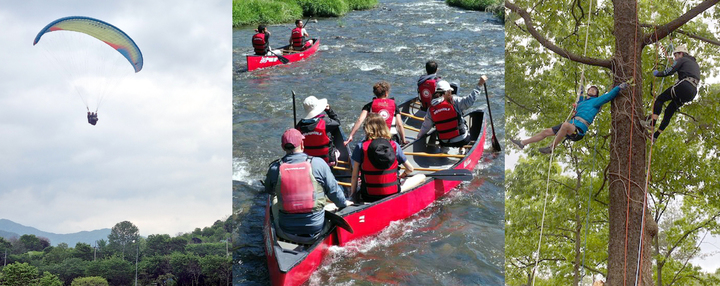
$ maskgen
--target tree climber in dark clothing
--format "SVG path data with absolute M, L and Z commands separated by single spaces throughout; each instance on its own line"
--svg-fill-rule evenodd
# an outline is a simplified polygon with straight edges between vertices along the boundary
M 662 71 L 653 70 L 653 75 L 657 77 L 662 77 L 669 76 L 677 72 L 678 76 L 678 81 L 672 86 L 658 96 L 653 104 L 653 113 L 642 123 L 651 133 L 666 101 L 671 101 L 665 109 L 663 119 L 657 131 L 654 132 L 652 140 L 655 141 L 668 125 L 674 114 L 680 107 L 694 99 L 697 93 L 697 88 L 700 78 L 700 69 L 695 58 L 689 55 L 685 45 L 680 45 L 672 52 L 675 59 L 674 65 Z

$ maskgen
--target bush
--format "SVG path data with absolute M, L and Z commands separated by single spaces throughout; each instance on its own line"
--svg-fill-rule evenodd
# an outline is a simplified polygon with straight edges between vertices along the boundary
M 464 9 L 480 11 L 487 11 L 493 13 L 497 17 L 503 21 L 504 21 L 504 6 L 503 1 L 497 0 L 446 0 L 446 3 L 450 6 L 460 7 Z
M 307 16 L 330 17 L 341 16 L 347 13 L 350 9 L 348 3 L 344 0 L 297 0 L 303 10 L 303 14 Z
M 303 9 L 295 1 L 256 0 L 233 0 L 233 26 L 237 26 L 260 23 L 267 24 L 271 24 L 291 22 L 298 18 L 302 18 Z
M 109 284 L 106 279 L 102 277 L 93 276 L 91 277 L 80 277 L 76 278 L 72 281 L 71 286 L 109 286 Z
M 378 4 L 378 0 L 347 0 L 350 10 L 365 10 L 370 9 L 374 7 Z

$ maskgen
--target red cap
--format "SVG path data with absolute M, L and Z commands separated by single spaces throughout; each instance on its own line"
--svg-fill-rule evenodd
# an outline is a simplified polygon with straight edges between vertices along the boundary
M 301 134 L 299 130 L 298 130 L 294 128 L 286 130 L 282 136 L 282 145 L 284 149 L 288 149 L 297 148 L 303 140 L 305 137 Z M 292 145 L 292 147 L 288 146 L 288 144 Z

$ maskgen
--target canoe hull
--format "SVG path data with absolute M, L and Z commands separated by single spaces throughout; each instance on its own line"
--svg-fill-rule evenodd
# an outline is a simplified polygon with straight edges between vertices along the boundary
M 336 213 L 341 216 L 353 227 L 355 233 L 350 233 L 340 228 L 333 227 L 329 233 L 315 243 L 296 254 L 290 253 L 279 245 L 276 239 L 270 217 L 270 200 L 266 207 L 265 227 L 263 232 L 265 240 L 265 249 L 272 285 L 299 285 L 306 282 L 319 266 L 329 250 L 330 246 L 337 245 L 342 246 L 351 241 L 379 233 L 392 222 L 405 219 L 417 213 L 459 185 L 462 182 L 429 178 L 417 187 L 402 193 L 394 195 L 376 202 L 351 206 Z M 447 169 L 462 169 L 473 170 L 483 155 L 486 136 L 486 125 L 482 111 L 476 111 L 468 114 L 470 127 L 469 132 L 475 136 L 475 142 L 462 159 L 435 158 L 427 159 L 412 159 L 413 166 L 430 167 L 425 163 L 432 162 L 450 162 Z M 428 141 L 427 137 L 403 147 L 405 152 L 418 151 L 424 151 Z M 399 106 L 402 112 L 409 113 L 420 117 L 424 116 L 423 112 L 412 108 L 409 101 Z M 418 127 L 422 121 L 408 122 L 415 119 L 405 119 L 403 125 Z M 349 150 L 342 150 L 341 160 L 349 162 Z M 336 141 L 341 144 L 342 138 L 336 136 Z M 410 131 L 406 130 L 406 134 L 417 134 Z
M 246 55 L 248 71 L 252 71 L 258 69 L 269 67 L 282 64 L 282 63 L 277 56 L 267 55 L 269 56 Z M 286 58 L 291 62 L 294 62 L 302 60 L 316 53 L 319 47 L 320 43 L 320 39 L 314 39 L 314 42 L 312 46 L 306 50 L 296 53 L 281 55 Z M 287 49 L 289 46 L 285 46 L 280 49 Z

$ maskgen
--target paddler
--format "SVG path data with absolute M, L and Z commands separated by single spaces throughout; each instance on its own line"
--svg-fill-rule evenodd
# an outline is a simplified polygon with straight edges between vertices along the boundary
M 303 21 L 298 18 L 295 22 L 296 26 L 291 32 L 291 36 L 289 42 L 293 50 L 297 51 L 301 51 L 306 49 L 313 45 L 313 41 L 309 39 L 309 35 L 304 27 Z
M 436 82 L 441 79 L 437 74 L 438 66 L 436 62 L 432 60 L 428 60 L 425 65 L 426 72 L 427 74 L 420 77 L 417 82 L 418 88 L 418 98 L 421 104 L 421 110 L 426 111 L 430 105 L 432 100 L 432 96 L 436 89 Z
M 358 177 L 360 174 L 362 183 L 360 189 L 361 198 L 366 202 L 370 202 L 375 201 L 399 192 L 400 188 L 399 179 L 405 177 L 413 171 L 413 167 L 407 160 L 399 144 L 392 140 L 385 119 L 377 113 L 372 113 L 367 116 L 364 126 L 366 137 L 364 141 L 357 144 L 352 153 L 353 166 L 352 171 L 351 188 L 351 192 L 357 189 Z M 405 168 L 404 172 L 398 176 L 399 166 L 401 163 Z
M 279 228 L 278 236 L 303 244 L 311 243 L 323 232 L 325 224 L 324 207 L 327 203 L 327 197 L 340 209 L 353 204 L 350 200 L 346 200 L 343 190 L 338 184 L 328 165 L 320 158 L 309 156 L 303 152 L 303 135 L 295 128 L 284 131 L 281 141 L 285 156 L 271 163 L 265 179 L 265 191 L 274 196 L 272 209 L 276 224 Z
M 310 156 L 322 158 L 330 166 L 335 166 L 340 152 L 335 147 L 333 143 L 333 134 L 339 130 L 340 122 L 338 116 L 330 107 L 326 98 L 319 99 L 314 96 L 309 96 L 304 100 L 303 105 L 306 113 L 305 117 L 298 122 L 295 127 L 301 132 L 304 137 L 304 152 Z M 324 110 L 325 114 L 322 114 Z
M 598 96 L 598 88 L 595 86 L 590 86 L 587 91 L 588 99 L 583 96 L 579 97 L 578 102 L 574 104 L 576 111 L 572 119 L 544 130 L 529 138 L 523 140 L 511 139 L 509 140 L 522 150 L 525 145 L 540 141 L 546 138 L 554 135 L 555 137 L 550 146 L 540 148 L 539 151 L 544 154 L 550 154 L 554 148 L 564 140 L 568 139 L 572 141 L 577 141 L 582 140 L 585 134 L 604 104 L 608 103 L 616 97 L 621 90 L 629 87 L 628 83 L 622 83 L 610 91 L 602 96 Z
M 270 50 L 269 39 L 271 34 L 266 28 L 266 26 L 261 24 L 255 31 L 257 33 L 252 36 L 252 44 L 254 49 L 255 55 L 265 56 Z
M 363 107 L 360 115 L 356 121 L 347 140 L 345 142 L 346 147 L 353 139 L 353 137 L 360 127 L 369 113 L 376 113 L 382 116 L 386 122 L 393 140 L 398 143 L 407 144 L 406 140 L 400 112 L 395 102 L 394 98 L 389 98 L 390 84 L 384 81 L 379 81 L 373 87 L 373 92 L 375 96 L 372 101 Z
M 467 144 L 471 141 L 466 123 L 463 118 L 463 113 L 474 104 L 475 100 L 481 92 L 481 88 L 486 80 L 481 77 L 470 95 L 463 97 L 453 95 L 454 91 L 450 83 L 444 80 L 439 80 L 430 105 L 426 114 L 422 125 L 418 133 L 417 138 L 422 138 L 435 125 L 441 146 L 446 147 L 461 147 Z

